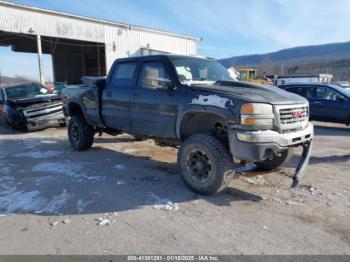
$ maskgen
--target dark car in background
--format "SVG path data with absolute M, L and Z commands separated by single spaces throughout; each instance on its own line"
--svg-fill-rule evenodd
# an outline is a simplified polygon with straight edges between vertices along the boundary
M 350 92 L 344 88 L 337 85 L 313 84 L 293 84 L 291 85 L 284 85 L 279 87 L 283 89 L 292 93 L 294 93 L 304 97 L 308 99 L 310 106 L 310 119 L 315 120 L 328 122 L 343 123 L 349 126 L 350 120 Z
M 51 126 L 55 126 L 59 125 L 64 126 L 66 123 L 66 119 L 63 113 L 60 95 L 50 93 L 44 86 L 39 83 L 29 83 L 4 87 L 0 88 L 0 123 L 11 128 L 26 131 L 36 130 Z

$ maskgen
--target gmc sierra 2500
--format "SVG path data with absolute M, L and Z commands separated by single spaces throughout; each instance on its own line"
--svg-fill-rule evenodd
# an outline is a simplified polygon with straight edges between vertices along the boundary
M 179 146 L 178 163 L 185 183 L 193 190 L 202 194 L 213 194 L 223 189 L 235 174 L 240 163 L 254 162 L 260 169 L 269 170 L 277 168 L 287 161 L 294 147 L 303 146 L 303 152 L 293 178 L 292 188 L 297 186 L 310 157 L 313 135 L 313 125 L 308 121 L 309 107 L 307 100 L 297 95 L 289 93 L 276 87 L 257 85 L 249 83 L 233 81 L 223 66 L 213 60 L 195 57 L 168 55 L 159 55 L 155 56 L 135 57 L 116 60 L 107 78 L 88 79 L 89 83 L 63 89 L 64 112 L 69 117 L 68 134 L 70 143 L 74 150 L 87 150 L 92 146 L 95 134 L 104 132 L 116 135 L 122 132 L 133 134 L 138 138 L 152 138 L 160 145 Z

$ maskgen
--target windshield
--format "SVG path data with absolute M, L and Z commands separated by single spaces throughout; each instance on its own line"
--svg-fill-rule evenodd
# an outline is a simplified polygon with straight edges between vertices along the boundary
M 215 61 L 196 58 L 172 58 L 171 60 L 173 64 L 176 69 L 178 76 L 180 82 L 184 84 L 212 84 L 218 81 L 235 81 L 229 74 L 229 73 L 222 65 Z
M 34 83 L 32 84 L 28 84 L 10 87 L 6 89 L 6 95 L 8 99 L 20 99 L 31 98 L 40 96 L 48 94 L 48 90 L 43 86 L 40 84 Z

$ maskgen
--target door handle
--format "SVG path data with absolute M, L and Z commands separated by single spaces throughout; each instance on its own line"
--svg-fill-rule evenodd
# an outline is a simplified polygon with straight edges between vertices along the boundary
M 112 97 L 113 94 L 112 91 L 107 91 L 106 95 L 109 97 Z
M 321 104 L 321 102 L 312 102 L 312 104 Z
M 139 94 L 137 93 L 133 93 L 132 95 L 134 100 L 138 100 L 139 98 Z

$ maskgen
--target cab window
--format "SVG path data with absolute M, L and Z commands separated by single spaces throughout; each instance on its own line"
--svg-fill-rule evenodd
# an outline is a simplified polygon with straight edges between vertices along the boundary
M 151 63 L 147 63 L 143 64 L 140 74 L 138 85 L 139 86 L 146 89 L 156 90 L 157 89 L 165 89 L 167 88 L 167 84 L 169 81 L 169 77 L 162 63 L 157 62 L 153 62 Z
M 112 80 L 111 81 L 112 85 L 130 85 L 132 84 L 135 71 L 136 67 L 136 63 L 121 63 L 117 65 L 112 76 Z
M 329 87 L 323 86 L 319 86 L 321 87 L 316 87 L 315 98 L 319 99 L 323 99 L 327 100 L 334 101 L 346 100 L 345 96 L 342 95 L 335 90 Z

